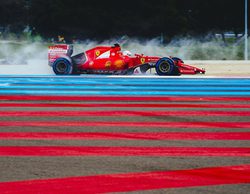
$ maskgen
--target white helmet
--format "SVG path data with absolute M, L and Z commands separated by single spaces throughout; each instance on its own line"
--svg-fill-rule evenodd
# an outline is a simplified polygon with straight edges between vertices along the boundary
M 126 56 L 132 56 L 132 53 L 130 51 L 126 50 L 124 52 L 123 50 L 123 55 Z

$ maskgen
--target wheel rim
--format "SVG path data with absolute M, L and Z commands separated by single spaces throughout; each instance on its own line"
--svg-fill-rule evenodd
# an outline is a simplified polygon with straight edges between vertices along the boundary
M 65 63 L 61 62 L 56 65 L 56 70 L 60 73 L 64 73 L 67 69 L 67 65 Z
M 170 64 L 167 62 L 165 61 L 161 63 L 159 67 L 159 70 L 163 73 L 168 73 L 170 70 Z

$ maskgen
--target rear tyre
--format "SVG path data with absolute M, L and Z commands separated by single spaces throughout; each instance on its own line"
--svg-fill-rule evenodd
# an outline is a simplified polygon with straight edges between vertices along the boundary
M 157 74 L 161 76 L 172 75 L 179 75 L 179 71 L 177 67 L 175 65 L 173 60 L 167 57 L 165 57 L 160 59 L 156 62 L 155 68 L 157 73 Z
M 56 59 L 52 66 L 53 68 L 54 73 L 57 75 L 71 75 L 73 71 L 73 66 L 70 60 L 66 58 L 59 58 L 57 59 Z

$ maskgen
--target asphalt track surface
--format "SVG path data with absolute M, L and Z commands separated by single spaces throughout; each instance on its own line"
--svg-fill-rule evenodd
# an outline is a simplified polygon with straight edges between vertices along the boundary
M 18 193 L 22 194 L 41 193 L 147 193 L 249 193 L 250 187 L 250 78 L 194 78 L 195 76 L 186 78 L 154 77 L 133 77 L 81 76 L 74 77 L 46 76 L 0 76 L 0 193 Z

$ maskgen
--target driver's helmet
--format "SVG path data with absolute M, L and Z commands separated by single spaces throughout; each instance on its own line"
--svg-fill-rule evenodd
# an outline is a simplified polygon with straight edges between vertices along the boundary
M 130 51 L 126 50 L 124 52 L 123 50 L 123 55 L 126 56 L 132 56 L 132 53 Z

